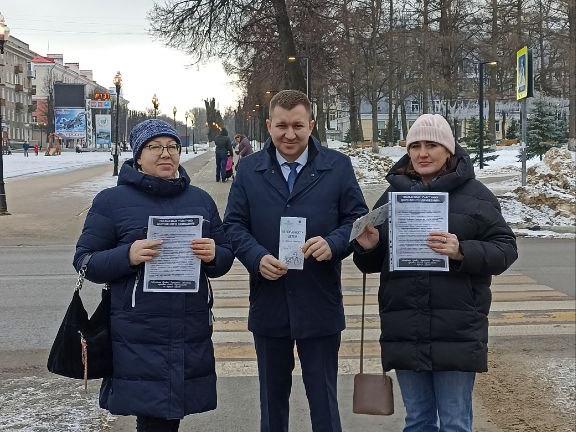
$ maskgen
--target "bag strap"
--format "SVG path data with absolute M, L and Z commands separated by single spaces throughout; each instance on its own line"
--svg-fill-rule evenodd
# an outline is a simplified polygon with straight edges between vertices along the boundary
M 360 373 L 363 374 L 363 363 L 364 345 L 365 313 L 365 307 L 366 285 L 366 273 L 363 273 L 363 281 L 362 302 L 361 325 L 361 334 L 360 357 Z
M 78 292 L 82 289 L 87 267 L 87 265 L 92 256 L 92 254 L 86 254 L 82 260 L 81 267 L 78 273 L 78 276 L 76 284 L 75 291 L 79 291 Z

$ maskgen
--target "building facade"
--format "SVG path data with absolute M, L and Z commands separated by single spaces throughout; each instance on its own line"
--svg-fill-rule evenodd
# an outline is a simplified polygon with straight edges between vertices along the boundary
M 32 71 L 31 60 L 37 55 L 30 50 L 28 44 L 14 37 L 10 36 L 4 47 L 4 54 L 0 56 L 0 108 L 2 115 L 2 138 L 4 143 L 8 143 L 12 147 L 20 147 L 23 143 L 32 141 L 32 114 L 34 110 L 33 101 L 34 87 L 32 81 Z

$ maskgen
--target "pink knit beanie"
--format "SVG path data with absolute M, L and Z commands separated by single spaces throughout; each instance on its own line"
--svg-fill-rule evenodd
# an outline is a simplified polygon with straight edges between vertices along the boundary
M 455 141 L 450 126 L 444 117 L 438 114 L 424 114 L 419 116 L 409 130 L 406 139 L 406 146 L 408 150 L 411 144 L 420 141 L 429 141 L 437 143 L 443 146 L 453 155 L 455 152 Z

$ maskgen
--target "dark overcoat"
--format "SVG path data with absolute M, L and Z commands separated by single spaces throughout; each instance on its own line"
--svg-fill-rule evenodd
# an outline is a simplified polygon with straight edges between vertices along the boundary
M 391 185 L 376 204 L 375 208 L 388 202 L 388 192 L 428 191 L 449 193 L 449 232 L 458 236 L 463 261 L 450 260 L 450 272 L 406 271 L 389 272 L 388 223 L 380 227 L 380 244 L 368 253 L 355 243 L 354 261 L 361 271 L 368 273 L 380 272 L 379 305 L 382 332 L 380 337 L 384 370 L 396 369 L 420 371 L 472 371 L 481 372 L 487 370 L 488 316 L 491 303 L 491 277 L 503 272 L 518 258 L 515 236 L 503 218 L 497 198 L 481 183 L 475 179 L 473 167 L 467 154 L 460 146 L 456 146 L 457 169 L 426 184 L 397 171 L 409 162 L 407 154 L 392 168 L 386 178 Z
M 118 186 L 104 190 L 95 197 L 76 247 L 74 266 L 78 270 L 89 256 L 85 278 L 97 283 L 109 283 L 111 291 L 111 331 L 113 354 L 113 376 L 103 380 L 100 395 L 101 407 L 109 410 L 112 414 L 149 416 L 163 418 L 181 418 L 188 414 L 213 410 L 216 406 L 216 376 L 212 340 L 212 294 L 207 278 L 223 276 L 230 268 L 234 259 L 231 247 L 225 236 L 215 202 L 206 192 L 189 184 L 190 180 L 183 167 L 179 168 L 179 178 L 171 181 L 143 174 L 134 168 L 131 159 L 122 166 L 118 181 Z M 200 215 L 204 217 L 203 236 L 214 239 L 216 244 L 215 262 L 201 266 L 199 293 L 165 293 L 143 292 L 144 265 L 130 266 L 129 249 L 135 240 L 146 238 L 148 216 L 188 215 Z
M 341 260 L 351 253 L 349 237 L 353 222 L 368 211 L 356 179 L 350 159 L 342 153 L 323 147 L 310 137 L 308 161 L 298 174 L 291 194 L 276 157 L 276 149 L 269 139 L 264 149 L 242 159 L 236 179 L 232 185 L 224 220 L 225 231 L 232 244 L 236 255 L 250 273 L 250 305 L 248 328 L 254 333 L 263 336 L 299 339 L 325 336 L 337 333 L 345 328 L 345 323 L 341 287 Z M 260 259 L 268 253 L 278 258 L 280 219 L 284 217 L 306 217 L 306 239 L 318 236 L 325 238 L 331 249 L 333 257 L 328 261 L 318 262 L 312 258 L 305 260 L 304 270 L 289 270 L 287 274 L 275 281 L 267 280 L 259 274 Z

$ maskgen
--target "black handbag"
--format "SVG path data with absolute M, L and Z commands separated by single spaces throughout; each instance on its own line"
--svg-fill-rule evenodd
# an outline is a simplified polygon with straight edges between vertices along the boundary
M 107 284 L 102 291 L 102 298 L 93 315 L 89 318 L 80 295 L 85 276 L 86 265 L 83 265 L 79 272 L 75 290 L 71 301 L 51 348 L 47 364 L 48 370 L 55 374 L 71 378 L 84 379 L 85 389 L 87 385 L 87 380 L 109 377 L 112 373 L 112 350 L 109 325 L 110 319 L 110 303 L 111 299 L 110 290 Z

